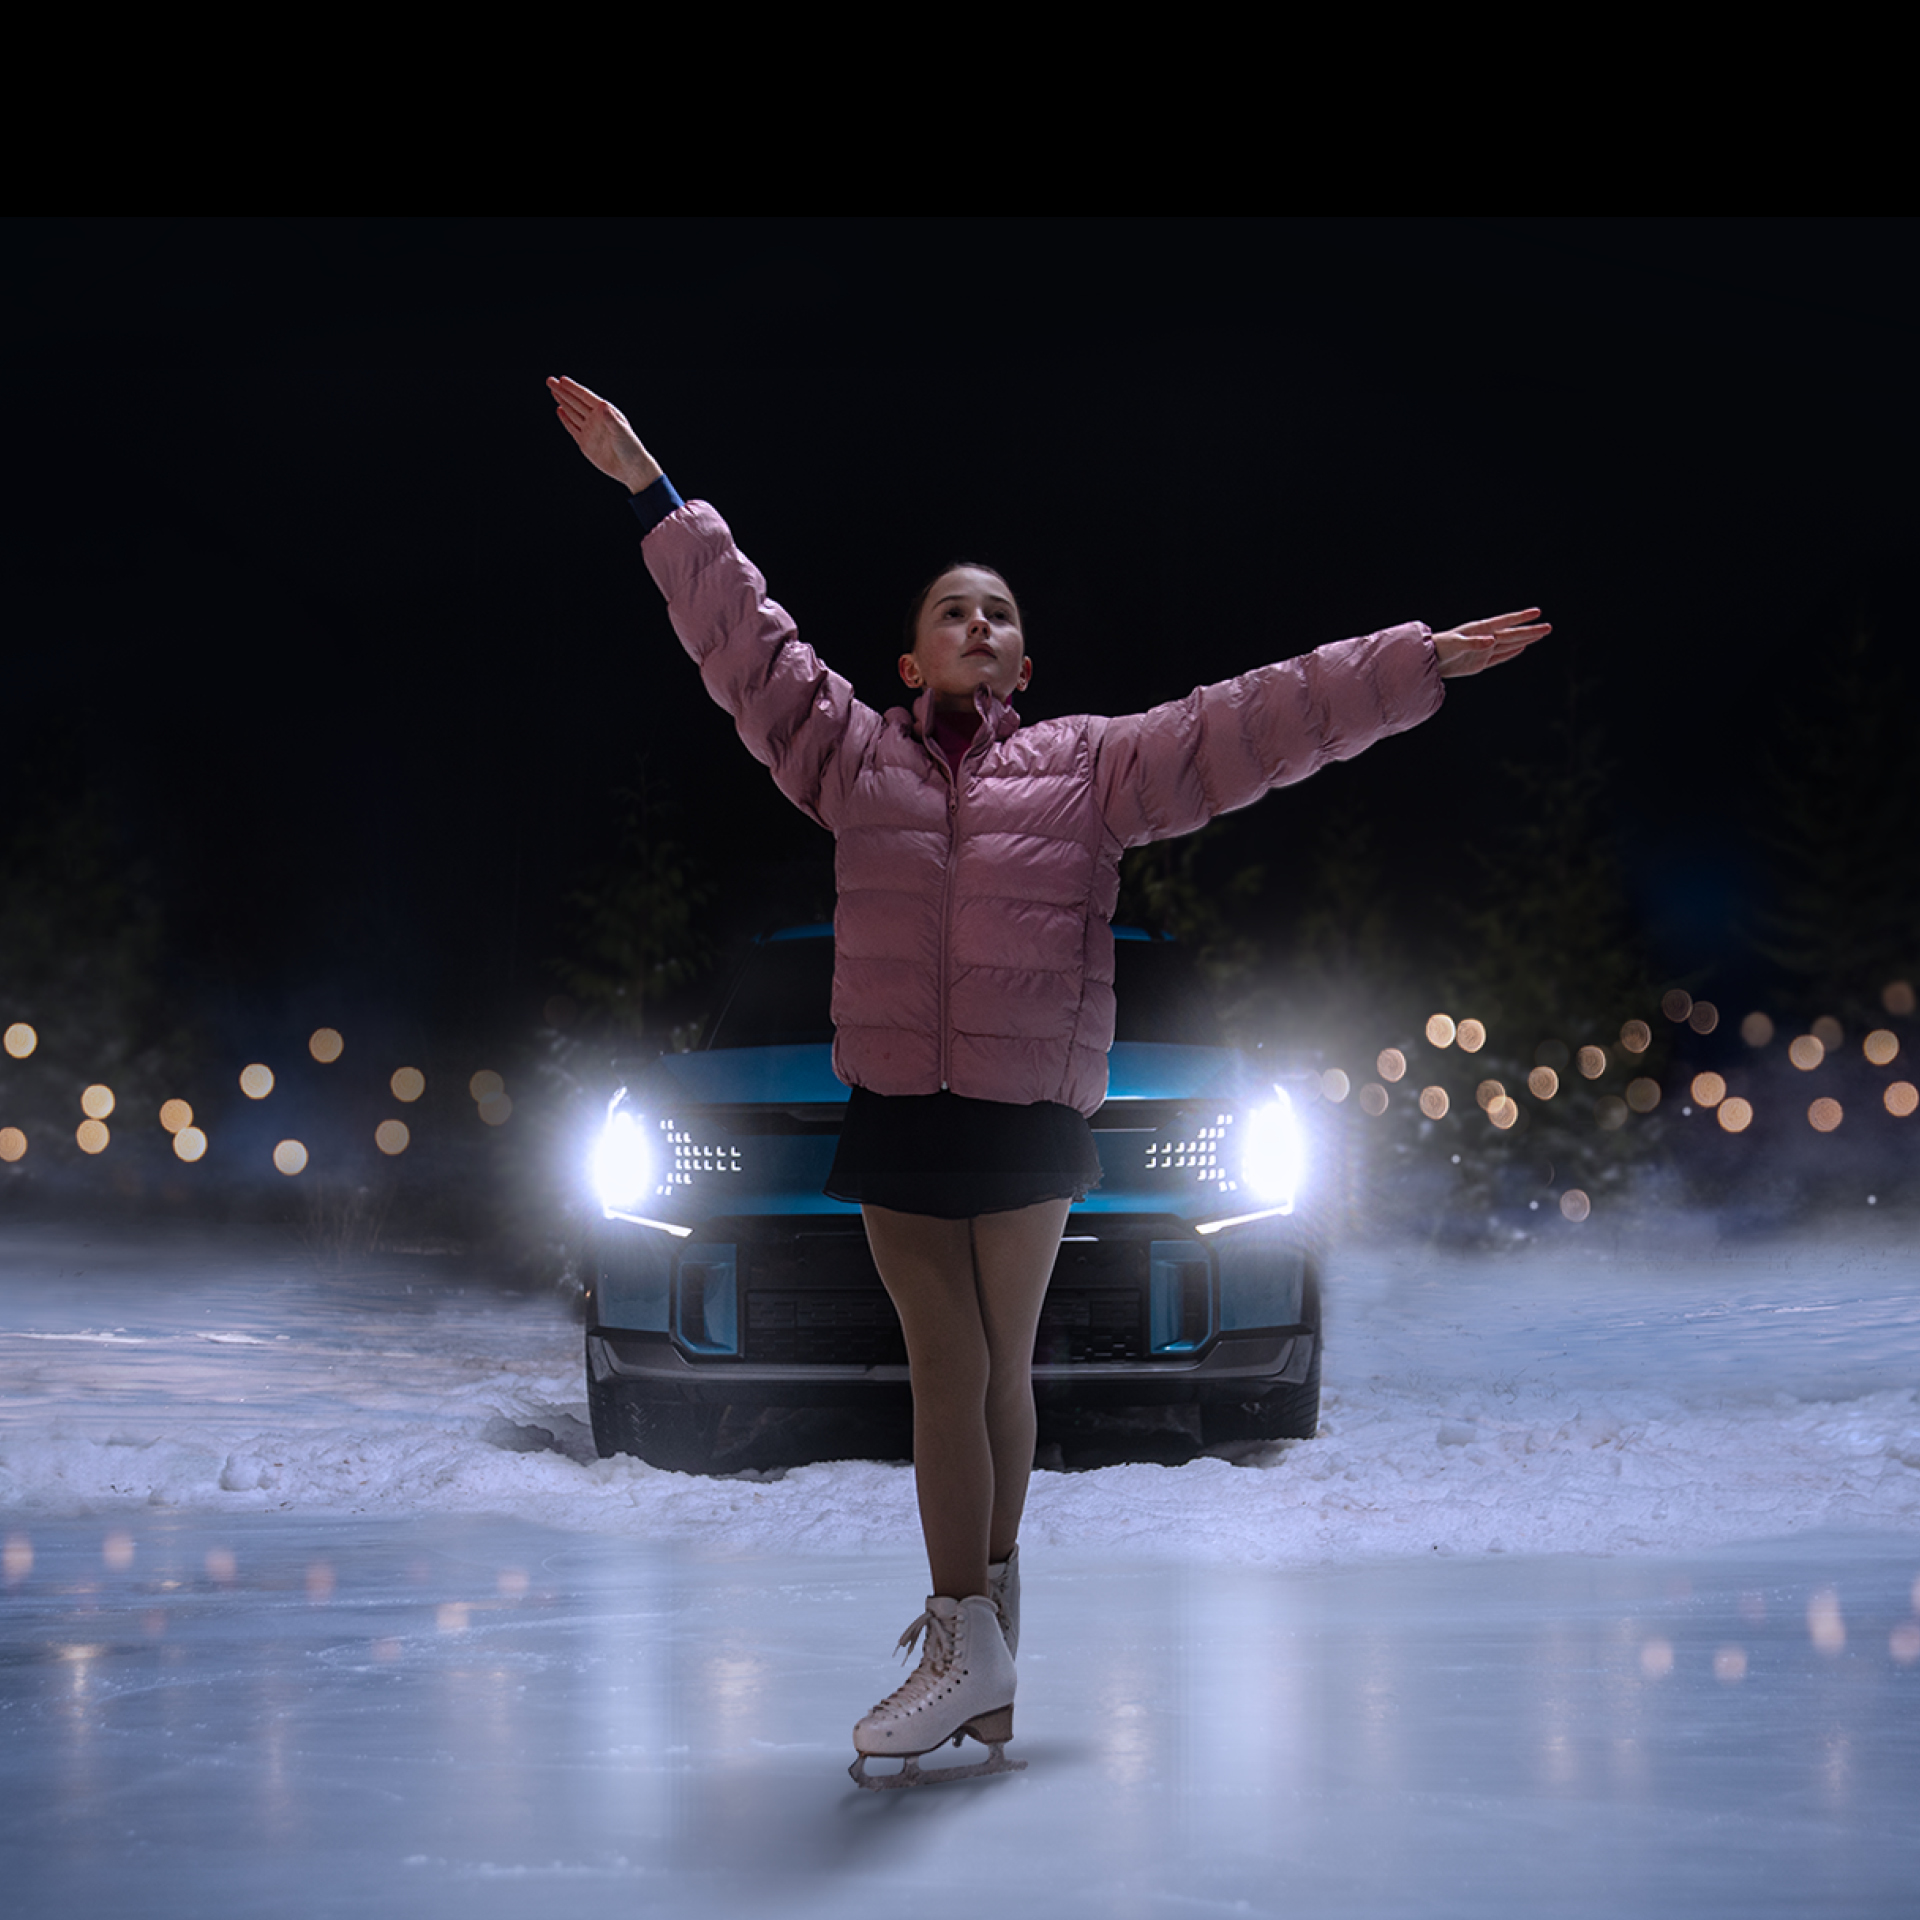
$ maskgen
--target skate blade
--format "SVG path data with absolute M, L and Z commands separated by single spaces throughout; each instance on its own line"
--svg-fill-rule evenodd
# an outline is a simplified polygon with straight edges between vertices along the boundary
M 969 1765 L 928 1769 L 920 1766 L 917 1757 L 905 1757 L 899 1772 L 870 1776 L 866 1771 L 868 1756 L 860 1754 L 849 1769 L 850 1776 L 859 1787 L 871 1790 L 892 1790 L 939 1784 L 1024 1770 L 1028 1762 L 1007 1760 L 1001 1741 L 989 1741 L 989 1754 L 986 1760 Z

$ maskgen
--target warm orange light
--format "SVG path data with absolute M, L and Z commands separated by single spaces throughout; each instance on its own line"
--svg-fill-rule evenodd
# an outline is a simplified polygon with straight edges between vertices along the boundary
M 104 1151 L 110 1141 L 110 1130 L 98 1119 L 86 1119 L 76 1129 L 76 1140 L 82 1151 L 90 1155 L 96 1155 Z
M 1651 1042 L 1651 1030 L 1644 1021 L 1632 1020 L 1624 1024 L 1620 1032 L 1620 1042 L 1629 1052 L 1637 1054 L 1646 1051 Z
M 312 1032 L 308 1044 L 310 1053 L 317 1062 L 329 1064 L 337 1060 L 343 1052 L 344 1044 L 342 1037 L 338 1031 L 329 1027 L 323 1027 Z
M 1642 1076 L 1631 1081 L 1625 1091 L 1625 1099 L 1634 1112 L 1648 1113 L 1658 1106 L 1661 1098 L 1661 1090 L 1657 1082 L 1650 1078 Z
M 1753 1118 L 1753 1108 L 1747 1100 L 1738 1096 L 1733 1096 L 1725 1099 L 1718 1107 L 1716 1117 L 1721 1128 L 1730 1133 L 1740 1133 L 1747 1129 Z
M 1815 1130 L 1825 1133 L 1833 1132 L 1841 1123 L 1844 1114 L 1840 1103 L 1830 1097 L 1821 1097 L 1812 1102 L 1808 1110 L 1808 1121 Z
M 1449 1098 L 1444 1089 L 1436 1085 L 1424 1088 L 1420 1094 L 1419 1103 L 1423 1115 L 1430 1120 L 1438 1120 L 1445 1117 L 1449 1109 Z
M 1748 1014 L 1741 1023 L 1740 1032 L 1742 1039 L 1750 1048 L 1761 1048 L 1770 1043 L 1775 1033 L 1774 1021 L 1765 1013 L 1757 1010 Z
M 1898 1055 L 1900 1043 L 1898 1039 L 1890 1030 L 1879 1029 L 1870 1033 L 1863 1043 L 1863 1050 L 1869 1062 L 1877 1066 L 1890 1065 Z
M 1812 1033 L 1796 1037 L 1790 1044 L 1788 1050 L 1789 1059 L 1795 1067 L 1803 1071 L 1811 1071 L 1821 1064 L 1825 1056 L 1826 1049 L 1821 1039 Z
M 239 1083 L 244 1094 L 250 1099 L 257 1100 L 265 1098 L 273 1089 L 274 1077 L 270 1069 L 263 1064 L 255 1063 L 243 1068 L 239 1078 Z
M 1704 1035 L 1716 1030 L 1719 1020 L 1719 1011 L 1713 1003 L 1702 1000 L 1696 1000 L 1688 1016 L 1687 1023 L 1693 1031 Z
M 1437 1048 L 1445 1048 L 1453 1044 L 1456 1033 L 1455 1022 L 1445 1013 L 1436 1013 L 1428 1018 L 1425 1027 L 1427 1041 Z
M 1920 1106 L 1920 1091 L 1912 1082 L 1899 1081 L 1891 1083 L 1884 1091 L 1883 1101 L 1887 1111 L 1895 1117 L 1903 1118 L 1910 1117 Z M 0 1133 L 0 1142 L 4 1142 L 4 1135 Z M 20 1150 L 24 1152 L 24 1136 Z
M 1595 1118 L 1600 1129 L 1608 1131 L 1617 1130 L 1625 1125 L 1628 1115 L 1626 1103 L 1617 1096 L 1607 1095 L 1597 1100 L 1595 1104 Z
M 1695 1076 L 1690 1087 L 1690 1096 L 1696 1105 L 1710 1109 L 1719 1105 L 1726 1095 L 1727 1089 L 1724 1077 L 1712 1071 L 1704 1071 Z
M 112 1114 L 116 1105 L 114 1093 L 103 1084 L 94 1084 L 86 1088 L 81 1097 L 81 1105 L 84 1113 L 91 1119 L 104 1120 Z
M 289 1139 L 278 1142 L 273 1151 L 273 1163 L 277 1170 L 290 1177 L 299 1174 L 307 1167 L 309 1156 L 304 1144 L 297 1140 Z
M 1323 1071 L 1320 1083 L 1323 1097 L 1335 1104 L 1344 1102 L 1352 1088 L 1348 1075 L 1342 1070 L 1336 1068 Z
M 1399 1049 L 1388 1048 L 1381 1051 L 1377 1058 L 1376 1068 L 1383 1080 L 1397 1082 L 1404 1077 L 1406 1070 L 1406 1058 Z
M 375 1142 L 381 1152 L 390 1156 L 397 1155 L 405 1151 L 410 1143 L 410 1132 L 405 1123 L 395 1118 L 389 1118 L 381 1122 L 375 1129 Z
M 207 1146 L 207 1140 L 203 1130 L 189 1125 L 176 1130 L 173 1136 L 173 1150 L 178 1158 L 187 1163 L 196 1162 L 204 1156 Z
M 1559 1076 L 1550 1066 L 1537 1066 L 1528 1073 L 1527 1083 L 1529 1091 L 1536 1099 L 1547 1100 L 1555 1097 L 1559 1088 Z
M 176 1135 L 184 1128 L 192 1125 L 193 1113 L 189 1103 L 175 1097 L 164 1102 L 159 1111 L 160 1123 L 168 1133 Z
M 1577 1223 L 1587 1219 L 1592 1211 L 1589 1197 L 1583 1190 L 1570 1189 L 1561 1196 L 1559 1204 L 1563 1216 L 1568 1220 Z
M 1831 1015 L 1824 1015 L 1811 1022 L 1811 1031 L 1829 1053 L 1836 1051 L 1844 1044 L 1844 1034 L 1840 1022 Z
M 1370 1116 L 1377 1117 L 1385 1112 L 1389 1103 L 1389 1097 L 1385 1088 L 1377 1083 L 1370 1083 L 1362 1089 L 1359 1098 L 1361 1108 Z
M 24 1156 L 28 1147 L 27 1137 L 21 1129 L 11 1126 L 0 1128 L 0 1161 L 16 1162 Z
M 1476 1089 L 1476 1102 L 1483 1109 L 1489 1109 L 1493 1102 L 1505 1096 L 1504 1084 L 1498 1080 L 1492 1078 L 1481 1081 Z
M 3 1042 L 6 1053 L 15 1059 L 23 1059 L 31 1055 L 35 1049 L 38 1037 L 35 1028 L 24 1022 L 15 1022 L 6 1027 Z
M 1888 984 L 1883 990 L 1881 998 L 1884 1009 L 1890 1014 L 1900 1018 L 1912 1015 L 1916 1009 L 1916 994 L 1913 985 L 1909 981 L 1899 980 Z
M 390 1088 L 395 1098 L 403 1103 L 412 1103 L 422 1097 L 426 1085 L 424 1076 L 417 1068 L 403 1067 L 394 1072 L 390 1079 Z
M 1462 1050 L 1470 1053 L 1479 1051 L 1486 1043 L 1486 1029 L 1483 1023 L 1476 1019 L 1467 1019 L 1459 1022 L 1456 1029 L 1456 1042 Z
M 1504 1131 L 1512 1128 L 1518 1122 L 1520 1115 L 1517 1105 L 1510 1096 L 1503 1094 L 1487 1107 L 1488 1118 L 1496 1127 Z
M 1582 1076 L 1589 1079 L 1596 1079 L 1605 1072 L 1607 1063 L 1604 1051 L 1598 1047 L 1589 1045 L 1581 1047 L 1577 1056 L 1577 1067 Z
M 1662 998 L 1662 1013 L 1672 1022 L 1679 1023 L 1687 1021 L 1693 1006 L 1692 997 L 1685 990 L 1676 988 L 1668 991 Z
M 474 1073 L 469 1080 L 469 1093 L 476 1103 L 483 1102 L 502 1093 L 504 1089 L 503 1078 L 495 1071 L 482 1069 Z

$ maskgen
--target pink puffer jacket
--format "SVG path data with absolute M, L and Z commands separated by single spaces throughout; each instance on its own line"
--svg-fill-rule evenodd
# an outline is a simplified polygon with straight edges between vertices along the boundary
M 843 1080 L 887 1096 L 953 1092 L 1008 1103 L 1061 1102 L 1090 1115 L 1104 1100 L 1114 1023 L 1112 915 L 1125 848 L 1183 834 L 1431 716 L 1443 694 L 1428 629 L 1411 623 L 1254 671 L 1136 716 L 1066 718 L 1023 727 L 1011 706 L 980 693 L 983 722 L 955 780 L 943 756 L 923 742 L 933 695 L 924 692 L 914 711 L 871 709 L 804 644 L 712 507 L 694 500 L 652 528 L 643 549 L 675 628 L 713 696 L 788 797 L 836 836 L 835 1070 Z

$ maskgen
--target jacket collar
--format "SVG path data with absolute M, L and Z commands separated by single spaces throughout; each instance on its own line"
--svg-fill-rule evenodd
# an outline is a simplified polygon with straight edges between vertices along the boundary
M 995 742 L 1004 741 L 1021 725 L 1020 718 L 1010 702 L 999 699 L 983 687 L 976 690 L 975 705 L 988 738 Z M 930 740 L 934 714 L 934 690 L 929 686 L 923 690 L 911 709 L 913 730 L 924 743 Z

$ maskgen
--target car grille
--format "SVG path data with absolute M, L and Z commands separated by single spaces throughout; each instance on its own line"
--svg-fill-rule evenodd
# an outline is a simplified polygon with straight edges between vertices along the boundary
M 873 1268 L 864 1235 L 828 1232 L 743 1248 L 741 1359 L 765 1364 L 903 1366 L 907 1355 L 897 1316 Z M 1146 1323 L 1148 1248 L 1143 1240 L 1116 1240 L 1093 1246 L 1064 1246 L 1043 1306 L 1036 1343 L 1035 1361 L 1051 1365 L 1130 1361 L 1151 1357 Z

